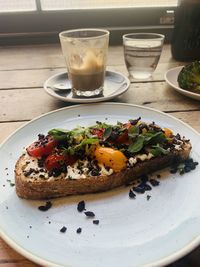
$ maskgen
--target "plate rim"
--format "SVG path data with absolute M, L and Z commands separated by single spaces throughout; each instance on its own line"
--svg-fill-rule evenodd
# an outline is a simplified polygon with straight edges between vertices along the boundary
M 112 105 L 117 106 L 129 106 L 133 108 L 140 108 L 158 113 L 168 117 L 182 124 L 188 128 L 200 137 L 200 133 L 188 124 L 170 114 L 164 112 L 156 109 L 140 105 L 128 103 L 110 102 L 105 102 L 103 103 L 92 103 L 69 106 L 57 109 L 38 116 L 27 122 L 18 128 L 7 137 L 0 145 L 0 150 L 8 140 L 18 132 L 24 128 L 28 125 L 38 120 L 51 114 L 70 109 L 76 109 L 83 106 L 101 105 L 112 106 Z M 143 265 L 143 267 L 157 267 L 164 266 L 173 262 L 183 257 L 192 251 L 200 245 L 200 231 L 198 237 L 196 237 L 186 245 L 180 249 L 171 254 L 156 261 Z M 43 266 L 62 267 L 62 265 L 59 265 L 48 260 L 46 260 L 38 256 L 27 250 L 17 243 L 7 234 L 0 228 L 0 237 L 12 248 L 23 256 L 32 261 Z
M 177 86 L 169 80 L 167 76 L 168 76 L 170 72 L 176 71 L 179 70 L 179 73 L 184 66 L 185 68 L 185 65 L 183 65 L 181 66 L 175 67 L 170 69 L 165 73 L 165 77 L 164 77 L 166 82 L 177 91 L 184 95 L 192 98 L 198 100 L 200 100 L 200 94 L 199 94 L 192 92 L 186 90 L 181 88 L 182 87 Z
M 44 82 L 43 87 L 44 91 L 49 95 L 54 98 L 61 100 L 68 103 L 75 103 L 79 104 L 88 103 L 96 103 L 106 101 L 112 99 L 125 93 L 129 88 L 131 83 L 128 77 L 127 77 L 123 74 L 119 72 L 110 70 L 106 70 L 105 73 L 109 72 L 112 73 L 116 74 L 124 78 L 124 79 L 127 84 L 127 86 L 118 94 L 113 94 L 113 93 L 109 96 L 105 97 L 89 98 L 73 98 L 75 99 L 71 98 L 70 99 L 63 97 L 59 95 L 54 95 L 50 92 L 54 90 L 50 88 L 48 88 L 48 84 L 50 80 L 58 76 L 69 73 L 68 72 L 68 71 L 61 72 L 53 75 L 51 76 Z

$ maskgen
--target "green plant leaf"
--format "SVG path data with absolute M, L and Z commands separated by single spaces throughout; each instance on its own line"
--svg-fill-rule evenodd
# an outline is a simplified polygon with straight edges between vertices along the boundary
M 151 153 L 156 157 L 161 155 L 165 155 L 169 153 L 169 151 L 163 148 L 158 145 L 154 146 L 152 146 L 152 150 L 151 148 L 150 153 Z
M 163 143 L 166 139 L 166 138 L 163 132 L 148 132 L 144 134 L 143 135 L 145 139 L 145 144 L 150 144 L 154 145 L 152 144 Z
M 137 126 L 133 126 L 135 125 L 131 126 L 128 130 L 128 134 L 129 138 L 131 138 L 135 139 L 139 134 L 139 127 Z
M 144 145 L 144 141 L 145 139 L 143 135 L 139 135 L 134 143 L 130 144 L 128 148 L 128 151 L 132 153 L 136 153 L 140 151 L 143 147 Z
M 63 129 L 53 129 L 49 131 L 48 134 L 52 136 L 53 136 L 54 139 L 59 140 L 64 140 L 69 139 L 70 135 L 70 131 Z
M 112 132 L 112 127 L 108 126 L 110 127 L 105 128 L 104 134 L 103 135 L 103 139 L 104 141 L 109 138 Z

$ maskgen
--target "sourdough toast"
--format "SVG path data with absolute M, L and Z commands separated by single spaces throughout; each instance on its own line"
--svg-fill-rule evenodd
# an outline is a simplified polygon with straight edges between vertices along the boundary
M 15 181 L 16 183 L 16 191 L 18 196 L 23 198 L 30 199 L 44 199 L 60 197 L 70 195 L 93 193 L 105 191 L 115 188 L 132 181 L 136 179 L 142 175 L 150 173 L 168 166 L 176 162 L 180 162 L 188 158 L 191 150 L 191 146 L 190 143 L 186 143 L 181 151 L 175 151 L 167 155 L 161 156 L 157 158 L 153 158 L 149 160 L 142 162 L 137 163 L 134 167 L 130 167 L 125 169 L 121 171 L 110 175 L 98 176 L 92 176 L 84 178 L 76 179 L 64 179 L 63 177 L 59 178 L 49 179 L 45 179 L 40 178 L 35 180 L 26 177 L 23 172 L 24 165 L 26 164 L 25 157 L 24 155 L 21 156 L 16 165 Z
M 156 155 L 153 155 L 153 150 L 149 150 L 149 144 L 148 147 L 148 151 L 145 152 L 143 147 L 140 152 L 128 153 L 125 164 L 121 167 L 119 163 L 121 159 L 117 159 L 112 163 L 110 158 L 109 160 L 113 165 L 106 166 L 107 161 L 102 164 L 97 163 L 96 157 L 94 161 L 89 155 L 89 161 L 87 156 L 87 164 L 83 166 L 84 159 L 79 160 L 63 169 L 63 164 L 60 171 L 56 173 L 56 168 L 49 171 L 45 168 L 45 164 L 41 166 L 41 157 L 34 157 L 26 152 L 17 160 L 15 171 L 15 176 L 16 192 L 19 197 L 30 199 L 46 199 L 79 194 L 93 193 L 105 191 L 115 188 L 130 182 L 136 179 L 142 175 L 156 171 L 173 164 L 186 160 L 189 156 L 192 147 L 190 141 L 180 137 L 180 134 L 178 137 L 179 144 L 177 146 L 177 138 L 173 136 L 175 144 L 169 143 L 168 153 L 160 153 Z M 75 165 L 79 166 L 81 161 L 82 169 L 89 169 L 84 167 L 87 166 L 96 169 L 98 164 L 99 171 L 96 175 L 92 170 L 85 172 L 79 168 L 76 177 L 69 175 L 72 171 Z M 96 147 L 100 145 L 95 143 L 91 145 L 93 147 L 92 152 L 94 156 L 94 146 Z M 105 156 L 100 154 L 100 160 Z M 125 145 L 130 147 L 130 143 Z M 133 130 L 130 135 L 133 136 Z M 159 132 L 157 128 L 155 132 Z M 94 162 L 93 166 L 91 162 Z

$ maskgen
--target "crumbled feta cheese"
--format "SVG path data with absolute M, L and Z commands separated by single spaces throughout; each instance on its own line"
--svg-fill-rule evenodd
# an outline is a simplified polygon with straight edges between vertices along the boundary
M 104 165 L 99 163 L 98 166 L 99 164 L 100 170 L 100 174 L 103 175 L 107 175 L 108 176 L 112 174 L 113 173 L 113 169 L 111 168 L 108 170 L 106 169 Z
M 135 157 L 139 159 L 142 161 L 148 160 L 152 158 L 153 156 L 153 154 L 151 153 L 147 153 L 149 154 L 140 154 Z
M 140 154 L 134 157 L 129 158 L 129 164 L 132 166 L 136 164 L 137 163 L 137 159 L 140 159 L 142 161 L 149 160 L 153 157 L 154 157 L 152 153 L 147 153 L 149 154 Z
M 175 147 L 175 150 L 179 150 L 177 151 L 181 150 L 182 150 L 182 149 L 181 145 L 175 145 L 174 149 Z
M 81 174 L 80 170 L 76 167 L 78 166 L 73 165 L 75 166 L 67 166 L 67 174 L 65 178 L 68 179 L 75 179 L 86 178 L 86 175 L 85 174 Z
M 129 157 L 129 164 L 132 166 L 136 164 L 137 163 L 137 159 L 135 157 L 131 157 L 130 159 Z

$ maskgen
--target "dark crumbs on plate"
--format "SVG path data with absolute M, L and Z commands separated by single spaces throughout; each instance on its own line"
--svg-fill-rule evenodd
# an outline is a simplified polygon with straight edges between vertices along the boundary
M 46 205 L 42 205 L 37 208 L 41 211 L 45 211 L 49 210 L 52 206 L 52 205 L 51 201 L 48 201 L 44 204 Z
M 137 186 L 132 188 L 133 191 L 137 193 L 141 193 L 142 194 L 146 192 L 144 191 L 150 191 L 152 189 L 150 185 L 149 185 L 145 182 L 146 183 L 142 182 Z
M 65 233 L 67 231 L 67 227 L 63 226 L 60 230 L 61 233 Z
M 135 199 L 136 195 L 130 188 L 129 194 L 129 198 Z
M 80 201 L 77 206 L 77 210 L 80 212 L 83 212 L 81 211 L 86 210 L 85 207 L 85 201 L 83 200 L 84 201 Z
M 99 224 L 99 220 L 93 220 L 93 224 L 99 225 L 97 224 Z
M 95 217 L 95 214 L 91 211 L 88 211 L 84 212 L 87 217 Z
M 183 162 L 177 165 L 172 166 L 170 170 L 170 173 L 174 174 L 178 172 L 181 176 L 182 175 L 196 169 L 196 167 L 199 163 L 195 161 L 191 158 L 187 159 Z
M 76 231 L 76 233 L 80 234 L 82 232 L 82 228 L 79 227 Z
M 160 183 L 158 180 L 154 179 L 150 179 L 149 181 L 152 186 L 158 186 Z
M 149 201 L 151 197 L 150 195 L 145 196 L 147 197 L 147 201 Z

